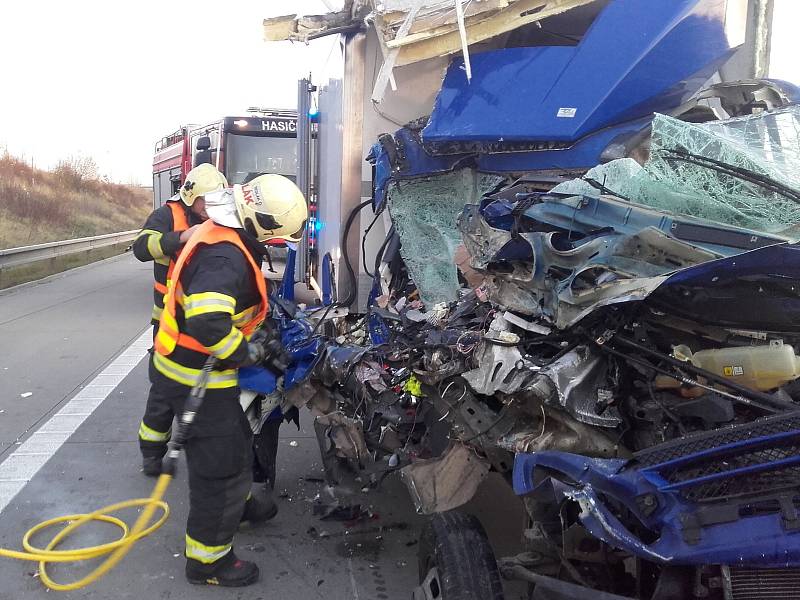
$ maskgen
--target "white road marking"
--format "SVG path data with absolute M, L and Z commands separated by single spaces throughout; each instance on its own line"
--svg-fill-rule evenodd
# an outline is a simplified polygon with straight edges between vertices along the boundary
M 143 334 L 119 355 L 100 373 L 71 399 L 65 405 L 0 464 L 0 513 L 13 499 L 78 428 L 111 393 L 145 356 L 152 343 L 152 333 L 149 327 Z
M 357 584 L 353 568 L 352 559 L 348 557 L 348 567 L 350 579 L 353 595 L 353 600 L 359 600 L 358 590 L 357 588 Z

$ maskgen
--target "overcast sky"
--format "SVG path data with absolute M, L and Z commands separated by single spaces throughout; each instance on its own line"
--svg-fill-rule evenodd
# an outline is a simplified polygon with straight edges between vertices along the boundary
M 154 142 L 187 122 L 202 122 L 243 111 L 249 106 L 295 107 L 297 80 L 328 57 L 332 37 L 309 45 L 263 42 L 261 19 L 297 11 L 307 14 L 327 11 L 326 5 L 341 5 L 341 0 L 226 0 L 220 3 L 183 0 L 139 0 L 135 2 L 114 2 L 107 0 L 27 0 L 3 2 L 0 12 L 0 47 L 2 82 L 0 89 L 0 146 L 46 169 L 68 155 L 93 156 L 103 172 L 118 181 L 149 183 Z M 800 83 L 797 26 L 800 9 L 799 0 L 776 0 L 775 34 L 771 75 Z
M 182 0 L 139 0 L 132 2 L 85 0 L 27 0 L 3 2 L 0 11 L 0 74 L 0 146 L 46 169 L 65 156 L 82 154 L 94 157 L 103 172 L 118 181 L 150 182 L 154 142 L 188 122 L 208 122 L 225 115 L 243 113 L 248 106 L 296 107 L 297 80 L 328 55 L 332 38 L 310 45 L 263 42 L 262 18 L 300 11 L 307 14 L 327 11 L 323 0 L 229 0 L 210 2 Z

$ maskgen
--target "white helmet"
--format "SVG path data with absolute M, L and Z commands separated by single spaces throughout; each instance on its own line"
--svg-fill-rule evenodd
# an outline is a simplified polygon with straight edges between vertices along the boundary
M 196 198 L 204 196 L 208 193 L 223 189 L 227 187 L 228 183 L 225 177 L 217 168 L 210 164 L 205 163 L 197 166 L 190 170 L 183 185 L 180 187 L 180 196 L 183 202 L 188 206 L 192 206 Z
M 243 229 L 262 242 L 274 239 L 281 239 L 292 242 L 301 240 L 308 216 L 308 209 L 304 196 L 298 187 L 288 178 L 278 174 L 266 174 L 257 177 L 247 184 L 232 186 L 236 210 Z

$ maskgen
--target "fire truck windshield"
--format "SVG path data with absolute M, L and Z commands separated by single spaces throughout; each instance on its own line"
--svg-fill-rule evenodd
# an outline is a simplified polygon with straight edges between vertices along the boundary
M 295 137 L 271 137 L 248 135 L 238 135 L 230 132 L 227 137 L 225 151 L 226 175 L 230 185 L 246 183 L 261 174 L 270 173 L 285 175 L 294 180 L 296 173 L 296 160 L 297 142 Z

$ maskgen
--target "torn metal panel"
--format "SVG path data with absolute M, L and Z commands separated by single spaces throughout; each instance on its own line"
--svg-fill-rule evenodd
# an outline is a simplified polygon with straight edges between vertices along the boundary
M 538 231 L 518 234 L 529 246 L 530 260 L 509 260 L 513 268 L 507 273 L 495 273 L 487 278 L 487 287 L 493 302 L 528 315 L 543 315 L 560 329 L 570 326 L 598 307 L 616 303 L 644 299 L 666 279 L 665 275 L 678 269 L 718 258 L 716 254 L 679 241 L 653 227 L 647 227 L 632 235 L 624 235 L 611 231 L 596 234 L 572 243 L 559 231 Z M 489 226 L 483 217 L 476 214 L 476 207 L 468 206 L 459 221 L 466 247 L 473 251 L 473 266 L 482 266 L 499 259 L 501 251 L 510 244 L 511 234 Z M 547 222 L 546 211 L 560 202 L 582 208 L 581 198 L 552 201 L 538 213 L 542 222 Z
M 454 444 L 439 458 L 418 461 L 400 470 L 401 478 L 407 486 L 418 514 L 432 514 L 457 508 L 468 502 L 474 495 L 477 489 L 489 472 L 489 462 L 479 457 L 473 450 L 461 444 Z
M 338 456 L 355 460 L 363 466 L 370 457 L 364 438 L 363 427 L 362 423 L 339 412 L 335 412 L 315 417 L 315 428 L 323 428 L 326 436 L 336 450 Z
M 475 392 L 485 395 L 492 395 L 498 392 L 511 394 L 531 383 L 535 376 L 531 365 L 525 361 L 517 348 L 513 346 L 500 345 L 489 342 L 482 342 L 475 354 L 475 359 L 480 366 L 475 369 L 462 373 L 464 378 Z
M 608 377 L 607 369 L 608 364 L 600 352 L 581 345 L 541 370 L 538 379 L 530 391 L 538 391 L 545 403 L 557 405 L 564 409 L 580 422 L 600 427 L 612 428 L 621 424 L 622 420 L 617 408 L 613 406 L 605 406 L 603 392 L 607 389 Z

